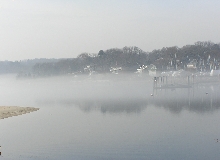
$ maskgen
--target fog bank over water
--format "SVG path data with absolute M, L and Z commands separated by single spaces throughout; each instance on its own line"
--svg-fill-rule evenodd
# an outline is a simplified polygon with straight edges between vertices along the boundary
M 72 76 L 54 77 L 34 79 L 17 80 L 14 82 L 22 85 L 26 85 L 26 91 L 32 93 L 26 97 L 29 99 L 33 99 L 36 106 L 41 105 L 47 105 L 51 106 L 60 105 L 67 107 L 78 107 L 86 112 L 95 111 L 99 111 L 103 113 L 140 113 L 148 107 L 152 106 L 166 109 L 173 113 L 179 113 L 182 111 L 187 110 L 191 112 L 201 113 L 212 112 L 219 109 L 220 103 L 218 96 L 220 92 L 219 90 L 220 86 L 219 83 L 210 83 L 193 85 L 195 86 L 190 89 L 185 88 L 183 89 L 170 89 L 153 91 L 153 78 L 146 75 L 139 77 L 137 75 L 129 74 L 114 75 L 110 74 L 105 75 L 85 76 L 80 76 L 76 77 Z M 24 92 L 25 95 L 28 92 Z
M 220 101 L 218 97 L 220 85 L 217 83 L 202 85 L 197 85 L 192 89 L 158 90 L 153 92 L 153 78 L 146 75 L 139 77 L 131 74 L 117 75 L 112 75 L 97 75 L 92 77 L 86 76 L 80 76 L 76 77 L 72 76 L 54 77 L 31 79 L 16 79 L 15 75 L 1 75 L 0 80 L 0 86 L 2 91 L 0 94 L 1 98 L 1 105 L 29 106 L 34 107 L 62 105 L 64 107 L 78 107 L 86 112 L 95 111 L 99 111 L 103 113 L 140 113 L 148 107 L 153 106 L 163 108 L 174 113 L 179 113 L 184 110 L 200 113 L 212 112 L 219 109 Z

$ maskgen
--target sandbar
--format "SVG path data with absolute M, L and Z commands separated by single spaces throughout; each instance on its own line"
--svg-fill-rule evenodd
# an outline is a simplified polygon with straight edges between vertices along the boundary
M 32 112 L 39 110 L 39 108 L 27 107 L 11 106 L 0 106 L 0 119 L 2 119 L 6 118 L 20 115 Z

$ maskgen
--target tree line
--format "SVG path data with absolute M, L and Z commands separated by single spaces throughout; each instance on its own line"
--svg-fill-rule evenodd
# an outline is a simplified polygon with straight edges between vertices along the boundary
M 153 64 L 157 69 L 159 71 L 167 71 L 172 70 L 187 69 L 190 63 L 193 63 L 196 67 L 196 71 L 204 71 L 208 72 L 212 69 L 219 69 L 220 61 L 220 44 L 216 44 L 210 41 L 200 42 L 200 41 L 190 45 L 186 45 L 180 48 L 176 46 L 170 47 L 163 47 L 162 49 L 154 50 L 150 52 L 146 52 L 136 46 L 120 48 L 113 48 L 106 50 L 101 50 L 97 53 L 83 53 L 79 55 L 75 58 L 63 59 L 51 59 L 47 61 L 39 61 L 31 65 L 27 65 L 23 62 L 10 62 L 7 67 L 12 69 L 8 70 L 0 61 L 0 68 L 5 69 L 6 72 L 16 72 L 25 73 L 28 71 L 31 75 L 40 76 L 62 75 L 67 74 L 87 74 L 92 72 L 103 73 L 109 73 L 111 68 L 121 67 L 123 72 L 135 72 L 141 65 L 149 66 Z

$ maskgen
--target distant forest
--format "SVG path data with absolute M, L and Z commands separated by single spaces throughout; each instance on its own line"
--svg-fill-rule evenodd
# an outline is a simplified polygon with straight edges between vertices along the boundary
M 208 72 L 213 69 L 219 69 L 220 59 L 220 43 L 216 44 L 210 41 L 203 42 L 197 42 L 192 45 L 187 45 L 180 48 L 176 46 L 170 47 L 165 47 L 161 49 L 150 51 L 152 52 L 146 52 L 139 48 L 135 46 L 129 47 L 125 47 L 121 49 L 117 48 L 114 48 L 106 50 L 101 50 L 97 53 L 93 54 L 89 53 L 83 53 L 77 56 L 77 58 L 59 59 L 36 59 L 11 62 L 13 61 L 0 61 L 0 74 L 11 73 L 17 73 L 19 77 L 32 76 L 50 76 L 54 75 L 77 74 L 87 74 L 92 72 L 101 73 L 109 73 L 112 68 L 121 68 L 121 72 L 135 72 L 141 66 L 148 66 L 152 65 L 157 67 L 157 71 L 163 72 L 162 71 L 178 70 L 183 69 L 185 70 L 189 68 L 188 66 L 193 65 L 194 67 L 194 71 L 199 72 L 201 71 Z

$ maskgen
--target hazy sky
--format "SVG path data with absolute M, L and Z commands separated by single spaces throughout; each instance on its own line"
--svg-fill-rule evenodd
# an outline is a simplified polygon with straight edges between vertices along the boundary
M 99 50 L 106 50 L 112 48 L 122 48 L 125 46 L 136 46 L 145 51 L 150 51 L 164 47 L 176 46 L 181 47 L 188 44 L 193 44 L 197 41 L 213 41 L 215 44 L 220 42 L 220 0 L 119 0 L 26 0 L 0 0 L 0 60 L 18 60 L 38 58 L 72 58 L 84 52 L 91 53 L 98 53 Z

